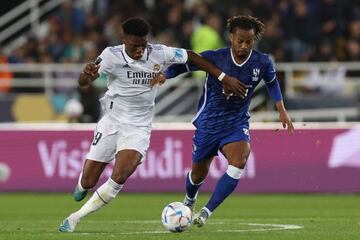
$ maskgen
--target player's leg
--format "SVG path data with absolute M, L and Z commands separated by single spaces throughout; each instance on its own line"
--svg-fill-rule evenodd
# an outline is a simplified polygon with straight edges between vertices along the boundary
M 247 159 L 250 153 L 250 144 L 246 141 L 238 141 L 240 142 L 235 142 L 227 144 L 223 146 L 222 151 L 224 155 L 228 161 L 228 168 L 224 175 L 220 178 L 210 200 L 206 206 L 212 213 L 235 189 L 243 172 Z
M 116 151 L 117 131 L 109 131 L 112 127 L 108 127 L 113 123 L 105 115 L 98 123 L 94 132 L 94 136 L 82 170 L 78 179 L 78 183 L 74 191 L 73 196 L 76 201 L 80 201 L 86 197 L 87 191 L 91 188 L 95 186 L 101 174 L 105 168 L 108 162 L 112 161 L 114 159 Z
M 73 194 L 75 200 L 80 201 L 85 197 L 88 190 L 89 189 L 95 186 L 100 176 L 107 164 L 107 163 L 103 162 L 99 162 L 92 160 L 87 159 L 85 162 L 82 174 L 80 174 L 79 181 L 77 186 Z M 62 222 L 59 228 L 59 231 L 64 232 L 73 232 L 77 224 L 81 219 L 77 216 L 72 214 Z
M 206 206 L 201 209 L 199 216 L 194 219 L 194 223 L 200 227 L 204 225 L 206 221 L 217 207 L 233 192 L 238 184 L 240 178 L 242 174 L 248 157 L 250 153 L 250 144 L 246 141 L 239 141 L 226 144 L 222 147 L 222 151 L 224 155 L 228 161 L 228 166 L 227 170 L 224 174 L 218 181 L 214 191 L 211 197 Z
M 115 198 L 122 188 L 126 181 L 136 169 L 143 159 L 146 154 L 149 144 L 151 130 L 148 128 L 132 126 L 126 126 L 117 132 L 115 140 L 113 139 L 112 135 L 106 137 L 106 139 L 110 139 L 109 144 L 110 148 L 104 156 L 108 160 L 113 158 L 110 150 L 113 150 L 112 144 L 115 142 L 115 148 L 117 153 L 115 158 L 116 160 L 112 175 L 104 184 L 99 187 L 88 201 L 76 212 L 70 215 L 67 219 L 76 223 L 80 221 L 80 219 L 93 212 L 101 208 Z M 109 146 L 102 146 L 105 148 Z M 106 141 L 101 142 L 105 143 Z
M 132 174 L 134 172 L 141 161 L 142 156 L 137 150 L 126 149 L 118 152 L 116 156 L 116 160 L 111 177 L 102 185 L 98 188 L 88 202 L 88 206 L 84 205 L 78 212 L 77 218 L 81 218 L 92 212 L 96 211 L 113 200 L 119 192 L 120 192 L 126 181 Z
M 86 195 L 89 189 L 93 188 L 96 184 L 101 174 L 107 165 L 107 164 L 108 163 L 95 161 L 90 159 L 86 159 L 83 169 L 79 177 L 78 183 L 74 191 L 73 196 L 76 201 L 81 201 Z
M 87 156 L 87 159 L 84 165 L 82 174 L 80 174 L 79 181 L 75 190 L 74 194 L 74 198 L 80 200 L 86 196 L 87 189 L 94 187 L 98 180 L 105 167 L 109 162 L 113 160 L 115 156 L 117 139 L 118 137 L 116 132 L 107 134 L 105 134 L 106 132 L 107 125 L 99 122 L 97 126 L 97 130 L 94 135 L 94 141 L 92 142 L 90 150 Z M 94 201 L 90 198 L 79 210 L 73 213 L 63 221 L 59 228 L 59 231 L 64 232 L 73 232 L 77 224 L 80 220 L 83 217 L 96 209 L 91 202 Z
M 193 212 L 194 210 L 198 192 L 207 175 L 213 158 L 216 154 L 217 150 L 219 146 L 219 140 L 218 138 L 208 134 L 209 133 L 197 130 L 196 129 L 193 141 L 192 166 L 191 171 L 187 174 L 186 179 L 186 193 L 184 201 L 184 204 L 188 206 Z
M 186 192 L 184 200 L 184 204 L 189 207 L 192 211 L 194 211 L 195 205 L 196 202 L 199 189 L 204 181 L 208 173 L 210 166 L 213 157 L 210 157 L 199 163 L 193 161 L 191 171 L 189 171 L 186 177 Z
M 135 150 L 128 150 L 120 150 L 116 155 L 116 160 L 112 175 L 108 180 L 97 189 L 87 203 L 78 211 L 73 214 L 73 218 L 80 219 L 92 212 L 93 212 L 99 209 L 110 202 L 119 193 L 127 179 L 136 169 L 142 158 L 141 154 Z
M 64 221 L 58 230 L 65 232 L 73 232 L 78 222 L 83 218 L 89 214 L 98 210 L 113 200 L 116 196 L 121 190 L 123 186 L 126 181 L 136 169 L 140 162 L 141 162 L 142 156 L 140 153 L 135 150 L 123 150 L 118 152 L 116 156 L 116 160 L 112 175 L 106 182 L 99 187 L 85 204 L 77 211 L 73 213 L 66 219 Z

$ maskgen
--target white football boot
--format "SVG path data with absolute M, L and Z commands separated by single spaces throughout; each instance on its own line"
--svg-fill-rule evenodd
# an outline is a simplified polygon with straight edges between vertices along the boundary
M 209 215 L 207 211 L 203 208 L 202 208 L 199 213 L 195 214 L 194 218 L 193 219 L 193 224 L 197 226 L 197 227 L 201 227 L 205 225 L 206 222 L 209 217 Z

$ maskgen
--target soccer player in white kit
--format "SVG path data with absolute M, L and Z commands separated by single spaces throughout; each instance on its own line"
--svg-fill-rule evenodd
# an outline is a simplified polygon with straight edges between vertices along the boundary
M 188 50 L 147 43 L 147 37 L 151 27 L 143 18 L 130 18 L 122 24 L 124 36 L 122 45 L 106 48 L 94 63 L 88 63 L 79 77 L 79 86 L 84 87 L 88 86 L 102 74 L 106 74 L 108 90 L 100 101 L 105 113 L 98 123 L 94 132 L 94 138 L 85 162 L 73 195 L 76 201 L 81 201 L 86 195 L 88 190 L 94 187 L 107 164 L 115 158 L 115 163 L 111 177 L 95 191 L 91 197 L 81 208 L 64 219 L 59 228 L 60 232 L 73 232 L 80 219 L 97 210 L 111 201 L 122 188 L 124 184 L 144 158 L 149 145 L 156 89 L 150 86 L 150 82 L 156 73 L 161 73 L 170 65 L 176 63 L 193 63 L 203 70 L 218 78 L 222 83 L 225 91 L 234 93 L 240 96 L 245 94 L 245 86 L 237 79 L 229 76 L 194 52 Z

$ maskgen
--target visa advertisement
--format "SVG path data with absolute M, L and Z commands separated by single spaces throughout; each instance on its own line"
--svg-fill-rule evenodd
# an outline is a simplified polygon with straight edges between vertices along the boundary
M 241 193 L 280 192 L 360 192 L 360 128 L 356 127 L 349 128 L 299 129 L 290 137 L 285 130 L 261 129 L 251 129 L 251 153 L 244 172 L 236 191 Z M 0 154 L 0 191 L 52 191 L 71 192 L 75 186 L 88 150 L 93 138 L 93 130 L 91 128 L 82 130 L 65 129 L 61 130 L 1 129 Z M 153 129 L 150 147 L 147 153 L 146 159 L 137 169 L 125 185 L 124 191 L 141 192 L 183 192 L 185 187 L 185 176 L 191 166 L 193 129 L 187 129 L 165 130 Z M 216 157 L 213 161 L 207 178 L 200 191 L 212 191 L 217 181 L 225 172 L 227 168 L 227 161 L 222 157 Z M 111 174 L 114 160 L 104 171 L 99 184 L 105 181 Z

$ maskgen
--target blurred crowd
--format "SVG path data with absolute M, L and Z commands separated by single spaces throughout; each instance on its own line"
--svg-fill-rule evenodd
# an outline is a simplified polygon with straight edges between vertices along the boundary
M 262 39 L 257 45 L 257 49 L 272 55 L 277 62 L 307 61 L 360 61 L 360 1 L 356 0 L 220 0 L 137 0 L 127 1 L 105 0 L 86 1 L 79 0 L 65 2 L 61 7 L 48 17 L 44 23 L 32 33 L 26 44 L 16 49 L 6 56 L 2 56 L 2 61 L 13 63 L 30 63 L 34 62 L 47 63 L 55 62 L 70 63 L 81 63 L 94 60 L 99 53 L 107 46 L 121 44 L 121 22 L 128 17 L 141 16 L 145 18 L 152 24 L 152 37 L 151 41 L 201 51 L 207 49 L 223 47 L 229 42 L 226 27 L 226 21 L 229 17 L 239 14 L 249 14 L 257 17 L 266 24 L 266 31 Z
M 36 27 L 32 30 L 26 43 L 5 54 L 0 45 L 0 64 L 5 63 L 83 63 L 95 60 L 105 47 L 122 44 L 122 35 L 121 24 L 125 19 L 135 16 L 143 17 L 148 20 L 152 28 L 150 41 L 154 43 L 161 43 L 170 46 L 187 48 L 199 52 L 210 49 L 217 49 L 230 44 L 226 27 L 227 19 L 238 14 L 253 15 L 265 23 L 266 29 L 264 36 L 256 45 L 256 49 L 271 55 L 276 62 L 302 62 L 360 61 L 360 0 L 354 0 L 174 0 L 74 0 L 65 2 Z M 80 112 L 88 118 L 80 121 L 89 122 L 96 121 L 100 115 L 98 102 L 99 92 L 95 87 L 83 90 L 71 88 L 67 91 L 55 91 L 52 102 L 57 112 L 61 112 L 67 109 L 65 103 L 69 98 L 73 98 L 73 91 L 78 92 L 82 107 L 74 116 L 78 117 Z M 43 88 L 27 88 L 11 87 L 12 78 L 42 77 L 6 71 L 0 71 L 0 78 L 5 84 L 0 85 L 0 92 L 44 92 Z M 71 78 L 76 79 L 79 73 L 71 73 Z M 69 106 L 70 112 L 80 108 Z M 319 74 L 312 78 L 318 83 Z M 55 74 L 55 78 L 65 77 Z

